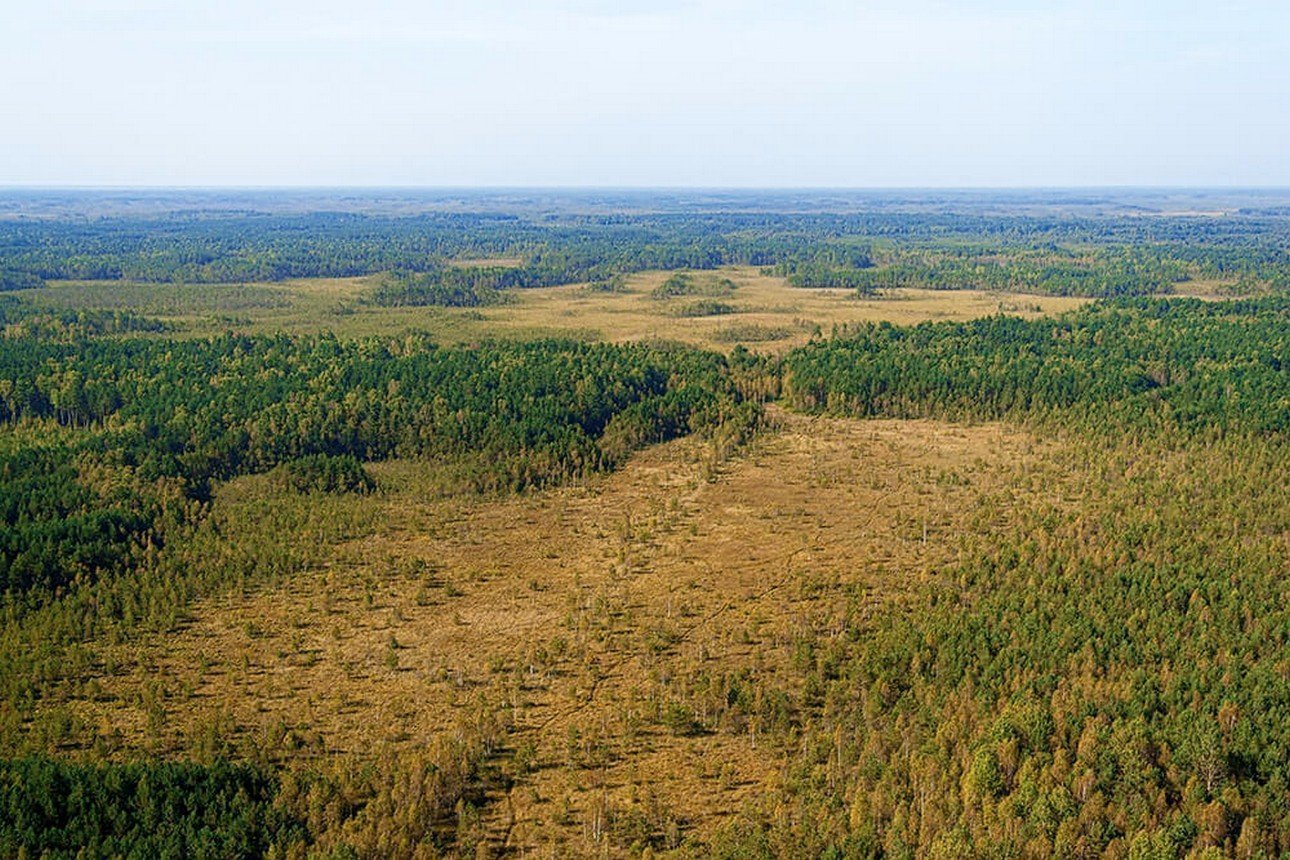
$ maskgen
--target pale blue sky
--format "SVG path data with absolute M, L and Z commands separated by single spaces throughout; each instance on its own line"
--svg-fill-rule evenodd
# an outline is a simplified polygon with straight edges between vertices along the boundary
M 1290 15 L 1283 0 L 1212 2 L 1053 0 L 883 0 L 879 2 L 687 0 L 562 0 L 446 2 L 399 0 L 226 0 L 197 3 L 153 0 L 0 0 L 0 184 L 935 186 L 1048 185 L 1290 185 Z

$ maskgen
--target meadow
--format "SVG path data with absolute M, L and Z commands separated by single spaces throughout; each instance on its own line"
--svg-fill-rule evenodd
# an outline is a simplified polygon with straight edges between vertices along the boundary
M 806 342 L 814 334 L 826 334 L 836 325 L 867 321 L 912 324 L 923 321 L 968 319 L 1002 312 L 1022 316 L 1061 312 L 1084 304 L 1088 299 L 972 290 L 903 289 L 860 298 L 848 289 L 800 289 L 791 287 L 785 278 L 750 267 L 727 267 L 703 274 L 728 279 L 738 287 L 730 298 L 731 313 L 711 316 L 680 316 L 684 301 L 660 301 L 651 294 L 676 271 L 643 272 L 627 276 L 620 290 L 600 293 L 584 283 L 523 290 L 507 305 L 478 308 L 378 306 L 365 300 L 379 278 L 302 279 L 260 284 L 170 285 L 107 281 L 56 282 L 30 293 L 31 300 L 62 310 L 128 309 L 159 319 L 183 337 L 205 337 L 225 332 L 311 334 L 329 331 L 348 337 L 387 335 L 405 331 L 425 332 L 442 343 L 464 343 L 499 338 L 525 340 L 549 337 L 602 341 L 673 340 L 723 352 L 739 345 L 780 352 Z

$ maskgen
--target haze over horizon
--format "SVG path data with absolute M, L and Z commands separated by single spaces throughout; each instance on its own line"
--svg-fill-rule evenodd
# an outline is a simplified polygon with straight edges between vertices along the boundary
M 10 47 L 0 60 L 0 105 L 11 131 L 0 139 L 0 186 L 290 187 L 883 188 L 1276 187 L 1290 184 L 1290 14 L 1269 0 L 1213 5 L 1145 0 L 1112 5 L 1085 0 L 1042 4 L 1017 0 L 771 3 L 724 0 L 477 2 L 347 4 L 234 0 L 217 8 L 143 0 L 72 0 L 56 8 L 28 4 L 0 10 Z

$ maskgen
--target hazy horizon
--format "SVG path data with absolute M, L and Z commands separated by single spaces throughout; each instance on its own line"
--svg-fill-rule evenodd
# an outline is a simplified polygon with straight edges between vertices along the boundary
M 305 191 L 450 191 L 589 191 L 740 192 L 1041 192 L 1132 192 L 1155 191 L 1218 192 L 1278 192 L 1290 190 L 1290 183 L 1221 185 L 1187 184 L 1045 185 L 1041 184 L 953 185 L 771 185 L 565 184 L 343 184 L 309 183 L 243 184 L 78 183 L 0 182 L 0 191 L 273 191 L 280 190 Z
M 143 0 L 71 0 L 54 8 L 22 3 L 0 11 L 10 47 L 0 59 L 0 106 L 12 129 L 0 142 L 0 186 L 63 188 L 572 188 L 819 189 L 1272 188 L 1290 186 L 1290 13 L 1269 0 L 1247 0 L 1218 7 L 1200 3 L 991 0 L 740 2 L 733 0 L 563 0 L 353 4 L 296 0 L 267 4 L 237 0 L 214 7 Z

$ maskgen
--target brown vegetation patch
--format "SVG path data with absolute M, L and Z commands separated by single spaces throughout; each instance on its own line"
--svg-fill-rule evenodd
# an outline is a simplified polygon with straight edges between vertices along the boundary
M 116 652 L 117 673 L 98 679 L 95 696 L 74 703 L 80 718 L 123 735 L 123 750 L 206 754 L 254 747 L 296 767 L 349 755 L 363 758 L 428 744 L 474 713 L 489 712 L 511 729 L 498 763 L 514 784 L 490 793 L 480 828 L 495 846 L 589 851 L 591 846 L 674 845 L 679 838 L 702 839 L 740 806 L 777 787 L 783 751 L 777 739 L 802 690 L 792 651 L 801 631 L 817 635 L 841 624 L 848 595 L 860 594 L 873 611 L 899 611 L 902 595 L 955 559 L 960 532 L 1005 526 L 1024 481 L 1017 476 L 1044 468 L 1046 453 L 1025 433 L 996 424 L 968 426 L 925 421 L 852 421 L 776 413 L 779 424 L 706 481 L 699 441 L 685 439 L 641 452 L 621 471 L 580 486 L 494 499 L 427 493 L 429 464 L 398 462 L 372 466 L 383 491 L 350 503 L 380 507 L 377 531 L 337 546 L 326 565 L 297 576 L 285 587 L 203 601 L 183 629 Z M 730 708 L 713 684 L 740 673 L 753 680 L 758 701 Z
M 912 324 L 928 320 L 965 320 L 1002 312 L 1027 317 L 1061 312 L 1085 304 L 1085 299 L 965 290 L 898 289 L 859 300 L 853 290 L 793 288 L 782 276 L 764 275 L 756 267 L 731 267 L 692 274 L 699 286 L 728 280 L 734 287 L 721 301 L 729 313 L 686 315 L 693 298 L 661 301 L 653 295 L 675 272 L 642 272 L 625 277 L 623 290 L 592 291 L 582 284 L 508 291 L 517 301 L 488 308 L 383 307 L 362 301 L 380 277 L 299 279 L 264 285 L 196 285 L 179 290 L 173 285 L 123 285 L 116 282 L 61 282 L 41 292 L 41 298 L 66 307 L 123 307 L 155 313 L 178 327 L 184 336 L 212 336 L 230 329 L 252 333 L 307 333 L 333 331 L 342 336 L 396 335 L 411 330 L 426 331 L 443 343 L 475 342 L 492 338 L 525 339 L 548 337 L 619 341 L 666 339 L 726 351 L 741 343 L 753 348 L 781 352 L 804 343 L 816 332 L 828 333 L 833 326 L 869 321 Z M 454 265 L 500 265 L 503 260 L 459 261 Z M 152 294 L 165 294 L 167 305 L 156 307 Z

